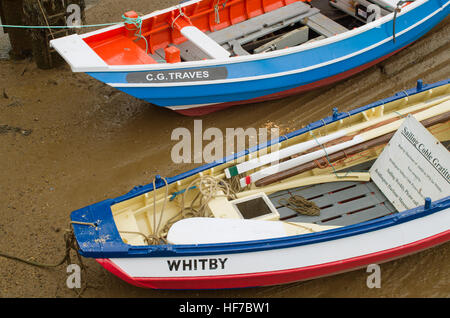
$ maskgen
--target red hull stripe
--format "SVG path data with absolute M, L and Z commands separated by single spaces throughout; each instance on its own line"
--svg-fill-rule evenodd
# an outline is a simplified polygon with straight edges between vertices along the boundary
M 265 101 L 278 99 L 297 94 L 335 83 L 354 75 L 388 58 L 406 47 L 400 49 L 386 55 L 381 58 L 345 72 L 329 77 L 319 81 L 288 90 L 273 94 L 260 97 L 245 101 L 231 102 L 224 103 L 182 110 L 173 110 L 176 112 L 186 116 L 201 116 L 237 105 L 262 102 Z
M 274 285 L 311 279 L 330 275 L 353 270 L 366 266 L 370 264 L 386 262 L 401 257 L 444 243 L 450 240 L 450 230 L 435 235 L 409 244 L 378 252 L 338 261 L 331 262 L 317 265 L 293 269 L 258 273 L 227 275 L 217 276 L 183 277 L 151 278 L 135 278 L 131 277 L 122 270 L 109 259 L 96 259 L 102 266 L 125 281 L 136 286 L 141 287 L 159 289 L 218 289 L 252 287 Z

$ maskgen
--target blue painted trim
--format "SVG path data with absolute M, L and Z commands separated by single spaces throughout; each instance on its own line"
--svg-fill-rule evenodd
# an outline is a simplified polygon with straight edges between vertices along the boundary
M 122 201 L 128 200 L 153 190 L 153 183 L 143 186 L 138 186 L 126 194 L 117 198 L 106 200 L 76 211 L 72 212 L 71 217 L 72 221 L 91 222 L 99 223 L 97 228 L 83 225 L 72 225 L 83 256 L 97 258 L 130 257 L 150 257 L 173 256 L 207 255 L 229 253 L 237 253 L 290 247 L 327 241 L 360 234 L 396 225 L 440 211 L 450 206 L 450 197 L 434 202 L 431 209 L 424 210 L 423 206 L 368 222 L 328 231 L 292 237 L 241 243 L 213 244 L 208 244 L 200 246 L 177 246 L 171 245 L 149 246 L 133 246 L 123 243 L 115 224 L 111 211 L 111 206 Z M 236 159 L 247 154 L 308 132 L 347 117 L 390 102 L 444 85 L 450 84 L 450 78 L 433 84 L 424 84 L 420 80 L 415 88 L 400 92 L 390 97 L 344 113 L 339 113 L 335 108 L 332 115 L 321 120 L 314 122 L 303 128 L 265 143 L 212 163 L 208 164 L 166 179 L 170 184 L 222 164 Z M 158 177 L 155 183 L 157 190 L 166 184 Z

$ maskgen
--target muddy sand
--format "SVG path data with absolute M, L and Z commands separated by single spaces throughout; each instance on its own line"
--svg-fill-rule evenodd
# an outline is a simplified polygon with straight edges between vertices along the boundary
M 174 176 L 196 165 L 175 164 L 170 161 L 170 152 L 176 141 L 171 141 L 171 131 L 178 127 L 193 128 L 193 120 L 135 99 L 97 81 L 84 74 L 73 74 L 66 64 L 48 71 L 40 70 L 30 60 L 16 61 L 0 60 L 0 251 L 46 263 L 56 263 L 64 254 L 63 234 L 68 225 L 70 211 L 102 200 L 124 194 L 137 185 L 150 183 L 155 175 Z M 234 128 L 278 126 L 283 131 L 292 131 L 330 114 L 333 106 L 343 111 L 367 104 L 413 86 L 421 79 L 428 83 L 448 78 L 450 73 L 450 25 L 448 19 L 419 41 L 382 63 L 337 84 L 286 99 L 233 108 L 203 117 L 203 127 Z M 382 265 L 382 285 L 380 289 L 366 288 L 367 273 L 363 269 L 331 277 L 274 287 L 221 291 L 158 291 L 141 289 L 127 284 L 105 270 L 93 260 L 84 259 L 88 271 L 82 280 L 89 284 L 82 297 L 448 297 L 450 293 L 450 245 L 446 244 L 411 256 Z M 66 287 L 67 274 L 65 266 L 44 270 L 0 257 L 0 297 L 75 297 L 77 293 Z M 88 23 L 118 22 L 122 13 L 130 9 L 145 12 L 163 8 L 177 1 L 133 1 L 118 0 L 101 2 L 88 11 Z

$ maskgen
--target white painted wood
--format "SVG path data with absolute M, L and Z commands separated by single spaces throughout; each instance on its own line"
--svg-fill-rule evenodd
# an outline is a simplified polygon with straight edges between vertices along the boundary
M 205 218 L 190 218 L 178 221 L 173 225 L 169 231 L 167 238 L 170 244 L 201 244 L 216 243 L 237 242 L 275 238 L 287 236 L 287 232 L 283 225 L 283 222 L 277 221 L 248 220 L 242 219 L 227 219 Z
M 111 261 L 132 277 L 186 277 L 226 275 L 256 273 L 291 269 L 323 264 L 330 262 L 338 261 L 395 248 L 418 241 L 450 230 L 450 207 L 442 211 L 391 227 L 362 234 L 319 243 L 279 249 L 272 249 L 256 252 L 250 252 L 180 257 L 151 257 L 129 258 L 112 258 Z M 176 260 L 197 260 L 215 258 L 227 259 L 224 268 L 219 267 L 213 270 L 209 268 L 192 270 L 169 271 L 168 262 Z
M 280 172 L 285 171 L 292 168 L 300 165 L 320 158 L 334 153 L 361 143 L 367 140 L 361 135 L 356 135 L 353 139 L 348 141 L 309 153 L 286 161 L 279 164 L 268 167 L 254 173 L 250 175 L 251 184 L 263 178 L 274 174 Z M 247 184 L 246 181 L 246 177 L 240 179 L 240 186 L 244 188 Z
M 187 38 L 191 42 L 206 54 L 213 59 L 222 59 L 230 57 L 231 54 L 216 42 L 203 32 L 194 26 L 188 26 L 181 29 L 181 34 Z
M 347 135 L 348 132 L 344 129 L 326 136 L 321 137 L 298 144 L 294 145 L 266 155 L 247 161 L 237 165 L 236 166 L 239 174 L 243 173 L 256 168 L 288 157 L 303 152 L 312 148 Z M 227 178 L 231 178 L 230 168 L 226 168 L 225 173 Z
M 88 68 L 93 71 L 100 71 L 107 70 L 108 66 L 87 44 L 79 35 L 75 34 L 64 37 L 55 39 L 50 41 L 50 45 L 59 53 L 70 66 L 74 72 L 76 72 L 82 69 Z

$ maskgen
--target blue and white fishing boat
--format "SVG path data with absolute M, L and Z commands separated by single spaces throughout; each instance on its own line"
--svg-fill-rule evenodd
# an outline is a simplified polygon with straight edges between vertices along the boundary
M 140 17 L 133 11 L 125 13 L 123 23 L 81 35 L 73 35 L 51 41 L 51 45 L 67 62 L 74 72 L 85 72 L 96 79 L 135 97 L 186 115 L 200 115 L 239 104 L 256 102 L 279 98 L 330 84 L 348 77 L 385 59 L 406 47 L 426 34 L 449 14 L 449 0 L 417 0 L 413 1 L 383 0 L 308 0 L 191 0 L 170 8 L 154 12 Z
M 151 184 L 136 187 L 125 195 L 100 202 L 72 212 L 71 219 L 80 254 L 85 257 L 94 258 L 105 268 L 127 282 L 140 287 L 160 289 L 210 289 L 264 286 L 300 281 L 356 269 L 375 263 L 382 263 L 450 241 L 450 164 L 448 148 L 450 144 L 450 79 L 426 86 L 419 81 L 416 88 L 400 92 L 394 96 L 344 113 L 335 112 L 331 116 L 274 140 L 231 156 L 170 178 L 156 177 Z

